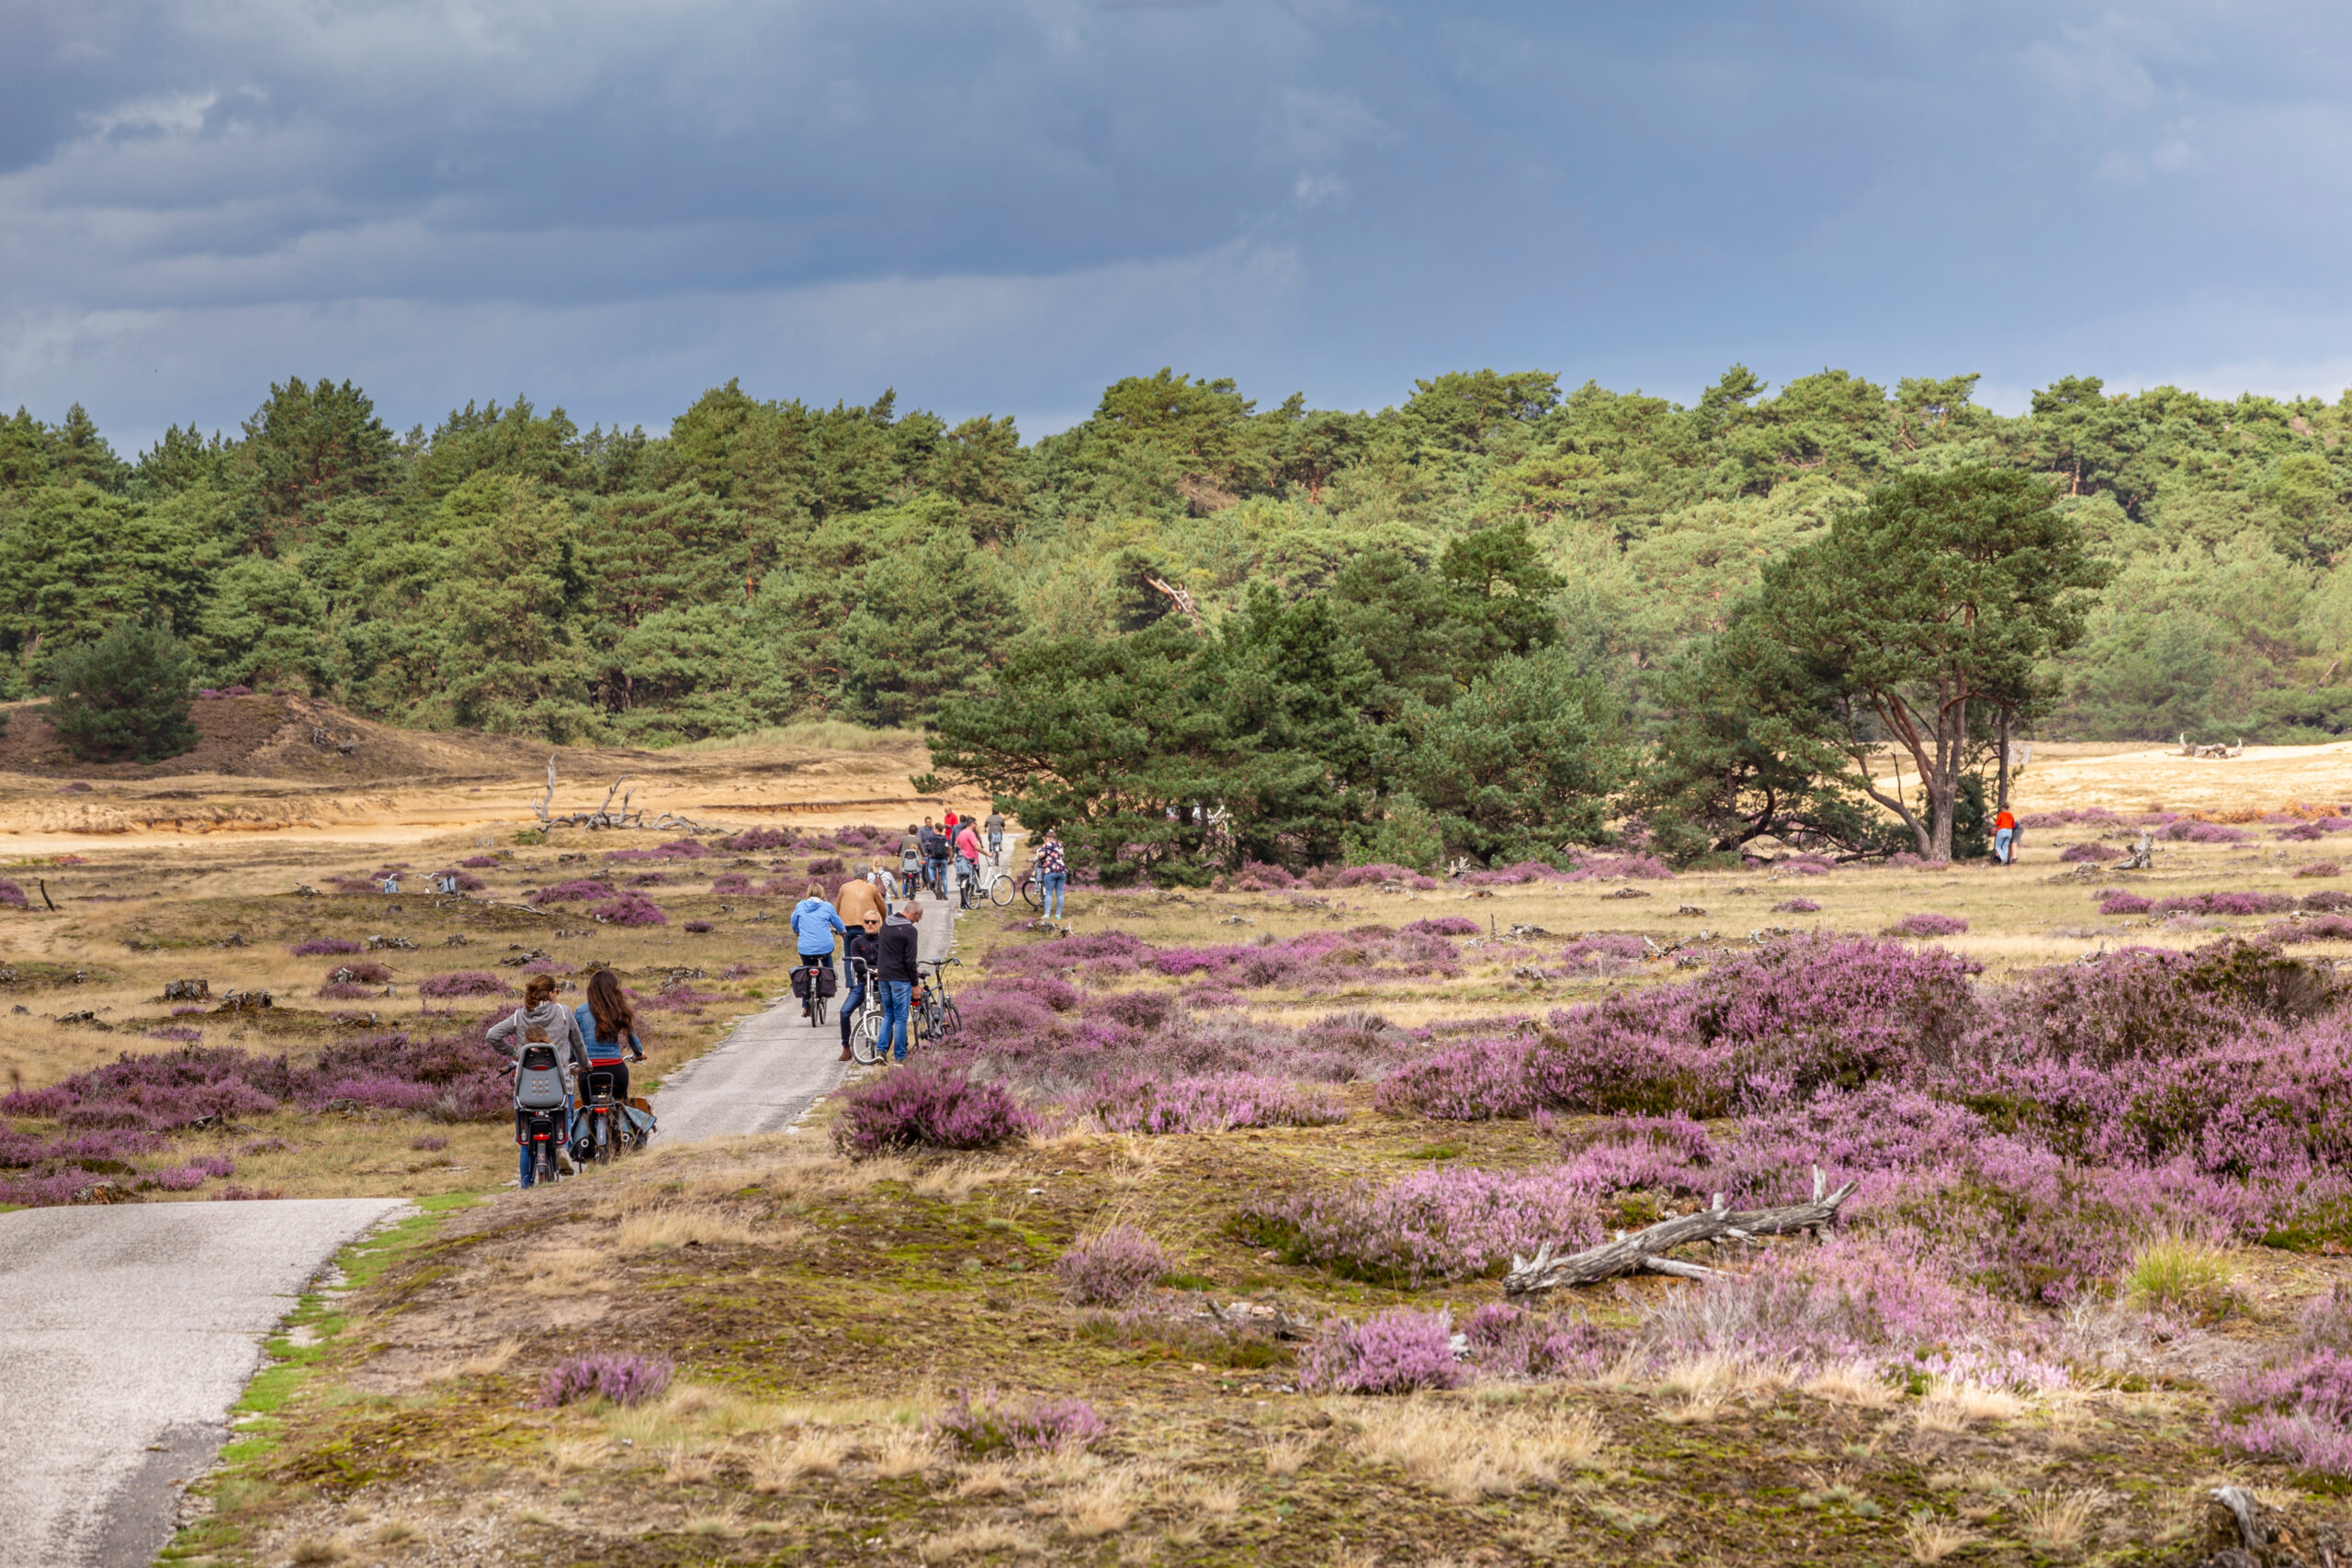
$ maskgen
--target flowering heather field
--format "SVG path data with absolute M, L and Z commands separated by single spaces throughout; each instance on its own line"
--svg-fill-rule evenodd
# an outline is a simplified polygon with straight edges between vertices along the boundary
M 2352 1452 L 2352 910 L 2304 817 L 2222 824 L 2244 840 L 2164 836 L 2154 874 L 2117 873 L 2103 850 L 2196 818 L 2122 808 L 2031 826 L 2018 868 L 1853 867 L 1817 858 L 1679 874 L 1631 855 L 1441 880 L 1386 866 L 1309 874 L 1248 867 L 1218 892 L 1077 892 L 1067 935 L 1012 909 L 965 917 L 953 978 L 967 1031 L 906 1069 L 857 1072 L 798 1134 L 663 1151 L 545 1193 L 514 1194 L 503 1127 L 465 1118 L 469 1040 L 528 974 L 613 962 L 642 996 L 665 1063 L 777 981 L 781 912 L 819 863 L 868 858 L 855 830 L 766 828 L 666 844 L 571 836 L 493 857 L 439 843 L 400 850 L 420 868 L 489 858 L 478 919 L 269 889 L 198 905 L 109 904 L 43 921 L 42 963 L 10 991 L 42 1026 L 0 1022 L 23 1081 L 0 1110 L 0 1180 L 109 1171 L 142 1201 L 336 1190 L 491 1195 L 350 1294 L 264 1455 L 208 1483 L 218 1511 L 181 1546 L 224 1562 L 463 1560 L 487 1525 L 515 1555 L 563 1562 L 2193 1562 L 2205 1485 L 2238 1480 L 2302 1521 L 2342 1521 Z M 1831 1233 L 1679 1253 L 1716 1274 L 1507 1297 L 1501 1273 L 1541 1244 L 1577 1248 L 1713 1202 L 1759 1206 L 1809 1196 L 1815 1169 L 1857 1188 Z M 172 1017 L 163 982 L 199 972 L 212 981 L 202 1016 Z M 270 1019 L 211 1013 L 228 988 L 272 988 Z M 141 947 L 199 921 L 241 948 Z M 597 923 L 594 911 L 633 895 L 667 924 Z M 348 1001 L 313 994 L 365 963 L 388 975 Z M 379 869 L 356 854 L 300 878 L 320 889 Z M 106 1032 L 48 1022 L 98 1005 Z M 545 915 L 490 910 L 543 888 Z

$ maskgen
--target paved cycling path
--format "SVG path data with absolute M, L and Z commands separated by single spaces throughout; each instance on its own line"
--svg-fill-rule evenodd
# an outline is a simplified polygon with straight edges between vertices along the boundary
M 226 1413 L 262 1362 L 261 1344 L 340 1248 L 407 1205 L 396 1199 L 164 1203 L 31 1209 L 0 1214 L 0 1568 L 147 1568 L 170 1537 L 181 1484 L 203 1473 L 227 1436 Z
M 650 1097 L 660 1124 L 654 1146 L 776 1131 L 793 1126 L 823 1097 L 838 1086 L 851 1065 L 840 1060 L 841 1038 L 836 1012 L 821 1026 L 811 1026 L 800 1012 L 800 1003 L 788 991 L 766 1010 L 741 1021 L 718 1046 L 671 1073 Z M 920 928 L 919 953 L 924 959 L 945 958 L 953 952 L 956 907 L 926 896 Z M 846 975 L 835 1006 L 846 996 Z
M 182 1484 L 205 1472 L 228 1435 L 226 1413 L 262 1363 L 262 1343 L 342 1247 L 406 1206 L 388 1199 L 165 1203 L 32 1209 L 0 1213 L 0 1568 L 147 1568 L 172 1534 Z M 810 1027 L 788 994 L 776 1006 L 743 1021 L 715 1049 L 673 1073 L 654 1097 L 663 1145 L 788 1128 L 842 1079 L 838 1024 Z M 954 908 L 927 897 L 919 951 L 925 959 L 947 956 L 954 947 Z

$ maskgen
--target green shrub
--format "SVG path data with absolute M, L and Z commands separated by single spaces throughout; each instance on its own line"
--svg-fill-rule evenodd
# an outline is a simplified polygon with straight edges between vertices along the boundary
M 192 749 L 198 738 L 192 716 L 193 655 L 167 628 L 124 618 L 95 641 L 62 653 L 50 666 L 47 682 L 52 695 L 47 716 L 62 739 L 75 756 L 86 761 L 109 761 L 128 757 L 142 761 L 157 761 Z

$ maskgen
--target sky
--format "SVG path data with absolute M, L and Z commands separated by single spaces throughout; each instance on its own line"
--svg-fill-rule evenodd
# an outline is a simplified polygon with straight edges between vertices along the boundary
M 179 421 L 231 431 L 287 376 L 357 380 L 396 430 L 493 397 L 659 432 L 703 389 L 735 377 L 754 396 L 866 403 L 885 388 L 950 418 L 1009 412 L 1033 438 L 1086 417 L 1109 380 L 1160 367 L 1232 378 L 1267 406 L 1297 389 L 1314 405 L 1379 409 L 1444 369 L 1534 367 L 1688 401 L 1736 360 L 1776 383 L 1833 365 L 1873 378 L 1981 373 L 1981 400 L 2009 412 L 2058 376 L 2333 399 L 2352 383 L 2352 308 L 2337 286 L 2352 229 L 2352 6 L 1859 0 L 1429 6 L 1356 0 L 523 0 L 503 5 L 341 0 L 0 0 L 0 405 L 53 421 L 78 400 L 127 454 Z

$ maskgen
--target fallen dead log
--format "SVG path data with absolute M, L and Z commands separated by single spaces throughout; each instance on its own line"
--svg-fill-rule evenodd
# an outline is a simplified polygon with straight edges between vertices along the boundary
M 1503 1285 L 1507 1295 L 1516 1296 L 1568 1286 L 1588 1285 L 1625 1274 L 1650 1272 L 1704 1279 L 1715 1270 L 1663 1256 L 1679 1246 L 1721 1239 L 1750 1240 L 1761 1235 L 1819 1230 L 1835 1223 L 1842 1204 L 1857 1188 L 1852 1180 L 1824 1195 L 1824 1177 L 1817 1167 L 1814 1169 L 1814 1197 L 1810 1202 L 1755 1211 L 1732 1211 L 1724 1207 L 1720 1194 L 1713 1208 L 1668 1220 L 1566 1257 L 1555 1257 L 1548 1242 L 1529 1260 L 1515 1256 Z

